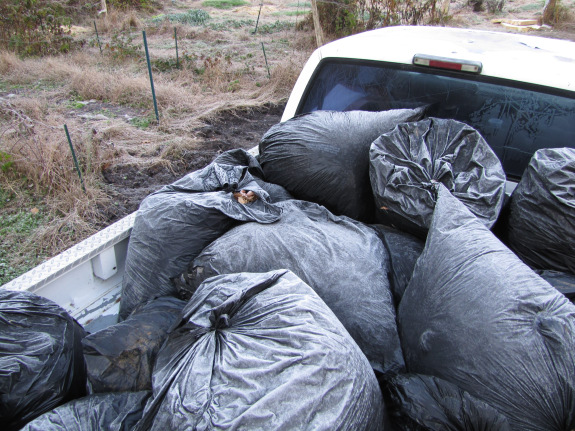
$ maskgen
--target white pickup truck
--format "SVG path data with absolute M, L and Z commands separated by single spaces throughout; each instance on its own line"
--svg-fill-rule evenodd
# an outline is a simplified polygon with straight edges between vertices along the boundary
M 391 27 L 363 33 L 329 43 L 314 52 L 303 69 L 287 102 L 282 121 L 303 113 L 319 110 L 365 110 L 372 111 L 430 105 L 429 115 L 441 118 L 451 118 L 468 124 L 480 131 L 501 161 L 507 176 L 509 191 L 520 177 L 533 153 L 540 148 L 575 145 L 575 42 L 506 33 L 435 27 Z M 133 213 L 14 280 L 4 285 L 4 289 L 32 292 L 50 299 L 63 307 L 90 332 L 116 322 L 127 247 L 135 217 Z
M 349 345 L 339 341 L 312 349 L 324 365 L 315 370 L 305 349 L 310 333 L 294 334 L 311 309 L 296 313 L 297 324 L 289 323 L 289 335 L 278 337 L 281 353 L 269 351 L 269 333 L 250 338 L 230 326 L 239 295 L 259 295 L 269 284 L 259 281 L 252 290 L 232 290 L 229 299 L 215 308 L 198 308 L 194 301 L 205 299 L 201 284 L 189 302 L 207 323 L 186 323 L 169 333 L 177 342 L 164 344 L 155 364 L 154 395 L 136 429 L 196 429 L 191 419 L 205 420 L 198 429 L 254 429 L 249 425 L 214 424 L 220 411 L 246 399 L 248 415 L 253 413 L 259 429 L 345 429 L 345 423 L 361 424 L 362 429 L 388 429 L 385 415 L 394 415 L 401 429 L 424 430 L 453 429 L 548 430 L 571 430 L 575 428 L 575 385 L 574 380 L 575 306 L 526 266 L 442 185 L 430 183 L 437 190 L 437 203 L 423 253 L 409 271 L 411 280 L 391 317 L 394 337 L 388 340 L 375 331 L 359 338 L 368 346 L 382 343 L 385 354 L 399 352 L 402 366 L 378 369 L 367 356 L 355 360 L 351 350 L 337 351 L 333 346 Z M 499 164 L 498 196 L 503 200 L 503 187 L 510 194 L 538 149 L 564 147 L 570 155 L 575 151 L 575 43 L 521 35 L 436 27 L 392 27 L 355 35 L 317 48 L 303 69 L 286 106 L 281 122 L 312 111 L 391 111 L 419 111 L 422 106 L 435 121 L 469 125 L 483 137 L 482 145 Z M 58 303 L 91 334 L 118 322 L 121 304 L 130 296 L 126 283 L 134 266 L 126 266 L 133 244 L 144 243 L 155 260 L 157 251 L 138 236 L 140 219 L 135 212 L 2 287 L 7 290 L 32 292 Z M 339 266 L 346 259 L 354 262 L 346 274 L 364 274 L 359 263 L 380 255 L 381 240 L 371 231 L 375 239 L 367 245 L 364 239 L 348 254 L 348 235 L 333 234 L 346 244 L 328 247 L 327 256 Z M 198 338 L 209 332 L 215 341 L 198 356 L 206 368 L 223 369 L 238 358 L 238 372 L 231 367 L 222 383 L 208 373 L 207 384 L 184 364 L 193 357 Z M 360 282 L 343 283 L 348 296 L 343 306 L 354 318 L 363 313 L 350 303 L 360 299 L 375 311 L 378 324 L 386 313 L 377 301 L 384 293 L 357 294 Z M 238 352 L 222 353 L 227 345 L 258 346 L 266 351 L 244 362 Z M 271 371 L 253 384 L 248 379 L 269 367 L 282 370 L 277 374 L 289 377 L 300 386 L 276 384 Z M 284 315 L 274 321 L 268 308 L 262 307 L 264 319 L 250 326 L 276 330 Z M 316 263 L 317 254 L 307 255 L 305 272 L 335 273 Z M 343 412 L 331 407 L 325 415 L 313 409 L 325 399 L 346 404 Z M 272 410 L 259 398 L 263 381 L 271 381 Z M 189 380 L 172 384 L 172 358 L 176 369 L 181 366 Z M 269 303 L 280 304 L 295 293 L 292 283 Z M 308 247 L 304 239 L 291 248 L 317 251 L 329 235 Z M 235 261 L 242 253 L 250 259 L 257 253 L 246 252 L 243 235 L 239 235 L 242 249 L 224 262 Z M 575 208 L 571 175 L 564 198 Z M 355 390 L 350 398 L 340 397 L 334 388 L 347 388 L 347 384 Z M 341 364 L 351 364 L 334 384 L 330 380 Z M 572 241 L 568 240 L 567 263 L 572 274 Z M 284 214 L 276 225 L 298 225 Z M 386 394 L 396 401 L 393 409 L 381 401 Z M 99 411 L 88 404 L 88 413 L 75 412 L 80 418 Z M 292 341 L 297 349 L 288 355 L 282 349 Z M 335 258 L 335 249 L 345 249 L 346 258 Z M 160 404 L 167 409 L 153 426 Z M 238 343 L 232 340 L 236 333 L 251 341 Z M 156 223 L 151 223 L 151 238 L 158 238 Z M 194 342 L 194 346 L 178 341 L 181 334 Z M 381 264 L 376 271 L 377 277 L 387 278 Z M 332 312 L 326 307 L 317 313 L 323 318 Z M 439 425 L 427 414 L 443 416 Z M 337 321 L 329 321 L 329 329 L 340 327 Z M 321 147 L 333 152 L 330 140 Z M 200 409 L 190 400 L 201 397 Z M 321 112 L 308 116 L 344 114 Z M 150 270 L 141 279 L 154 279 Z M 387 114 L 360 112 L 360 116 Z M 208 222 L 217 225 L 212 212 Z M 295 205 L 317 204 L 287 201 Z M 285 412 L 288 419 L 275 420 Z M 254 401 L 245 394 L 257 393 Z M 215 413 L 203 410 L 214 405 Z M 299 228 L 293 238 L 302 238 Z M 280 269 L 273 277 L 285 276 Z M 226 366 L 215 363 L 222 357 Z M 306 394 L 316 401 L 307 403 Z

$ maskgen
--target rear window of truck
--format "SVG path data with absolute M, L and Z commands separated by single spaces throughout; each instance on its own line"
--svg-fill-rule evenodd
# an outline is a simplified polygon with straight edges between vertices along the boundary
M 575 147 L 575 94 L 526 84 L 523 88 L 517 82 L 491 79 L 477 75 L 460 76 L 450 72 L 436 71 L 430 73 L 414 66 L 400 65 L 378 62 L 345 62 L 328 60 L 321 64 L 311 81 L 298 108 L 298 114 L 321 110 L 333 110 L 340 111 L 359 110 L 376 111 L 430 105 L 426 115 L 441 118 L 451 118 L 468 124 L 478 130 L 494 150 L 501 161 L 509 179 L 519 180 L 534 151 L 543 148 Z

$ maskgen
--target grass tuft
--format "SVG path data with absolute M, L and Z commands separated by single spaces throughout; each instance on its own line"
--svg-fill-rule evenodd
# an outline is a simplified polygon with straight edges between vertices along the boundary
M 211 7 L 219 9 L 228 9 L 236 7 L 243 6 L 249 4 L 249 2 L 244 0 L 204 0 L 202 5 L 206 7 Z
M 151 23 L 158 24 L 166 21 L 194 26 L 204 25 L 210 18 L 208 13 L 200 9 L 190 9 L 187 13 L 164 14 L 158 15 L 153 17 L 149 20 Z

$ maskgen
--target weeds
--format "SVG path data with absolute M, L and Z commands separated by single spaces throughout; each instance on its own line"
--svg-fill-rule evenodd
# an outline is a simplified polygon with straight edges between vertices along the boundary
M 484 0 L 488 11 L 493 14 L 502 11 L 505 4 L 505 0 Z
M 8 48 L 23 55 L 44 55 L 52 53 L 61 53 L 70 51 L 76 43 L 70 35 L 71 20 L 68 14 L 72 11 L 58 2 L 47 0 L 3 0 L 0 5 L 0 47 Z
M 145 129 L 149 127 L 150 125 L 158 123 L 157 122 L 157 118 L 156 120 L 155 114 L 150 114 L 144 117 L 136 117 L 131 119 L 130 122 L 131 124 L 140 129 Z
M 121 31 L 112 35 L 111 42 L 105 44 L 105 48 L 111 55 L 114 60 L 123 61 L 130 58 L 141 58 L 142 54 L 142 44 L 134 43 L 134 41 L 137 38 L 128 31 Z
M 109 8 L 114 8 L 122 10 L 127 10 L 133 8 L 148 10 L 152 10 L 158 6 L 158 2 L 153 0 L 107 0 L 107 4 Z
M 287 30 L 293 28 L 293 23 L 286 21 L 281 21 L 277 20 L 272 24 L 263 24 L 258 27 L 258 33 L 263 34 L 271 34 Z
M 177 23 L 189 25 L 193 26 L 197 26 L 204 25 L 210 18 L 208 13 L 200 9 L 191 9 L 185 13 L 169 14 L 163 15 L 165 14 L 158 15 L 154 17 L 149 20 L 151 23 L 158 24 L 163 22 L 167 20 L 172 23 Z
M 251 27 L 252 29 L 255 25 L 255 20 L 224 20 L 223 22 L 213 23 L 209 24 L 210 29 L 217 31 L 229 31 L 234 29 L 238 29 L 246 27 Z
M 299 10 L 297 11 L 288 11 L 276 12 L 272 15 L 277 16 L 302 16 L 306 15 L 310 13 L 310 10 Z
M 204 0 L 202 5 L 208 7 L 213 7 L 219 9 L 228 9 L 249 4 L 249 2 L 242 0 Z
M 0 170 L 5 174 L 9 172 L 13 167 L 14 162 L 13 161 L 13 156 L 10 154 L 0 151 Z
M 438 0 L 404 0 L 400 1 L 390 0 L 334 0 L 336 1 L 322 2 L 318 3 L 318 10 L 323 31 L 333 37 L 341 37 L 371 29 L 394 25 L 418 25 L 431 23 L 436 24 L 445 22 L 449 17 L 443 17 L 437 7 Z M 312 20 L 310 13 L 300 25 L 302 28 L 311 26 Z
M 45 208 L 41 205 L 35 206 L 32 199 L 26 207 L 13 210 L 14 205 L 10 203 L 16 198 L 13 194 L 0 187 L 0 208 L 2 212 L 0 216 L 0 286 L 32 268 L 41 262 L 46 256 L 45 252 L 36 250 L 34 254 L 26 253 L 25 245 L 31 246 L 31 240 L 38 228 L 47 223 L 48 219 Z

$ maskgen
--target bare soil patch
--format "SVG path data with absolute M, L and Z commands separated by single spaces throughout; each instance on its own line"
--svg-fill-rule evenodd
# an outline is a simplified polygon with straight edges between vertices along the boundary
M 115 165 L 104 169 L 102 173 L 107 185 L 107 190 L 112 199 L 112 205 L 101 206 L 100 211 L 104 214 L 105 226 L 136 210 L 143 199 L 164 185 L 172 183 L 186 174 L 202 168 L 209 164 L 215 157 L 228 150 L 240 148 L 248 150 L 256 146 L 263 135 L 270 127 L 280 121 L 284 105 L 270 103 L 257 108 L 250 109 L 246 108 L 223 112 L 213 119 L 206 122 L 204 126 L 196 129 L 195 133 L 199 138 L 198 149 L 185 151 L 176 159 L 171 160 L 170 166 L 166 167 L 158 165 L 149 167 L 139 167 L 131 165 Z

